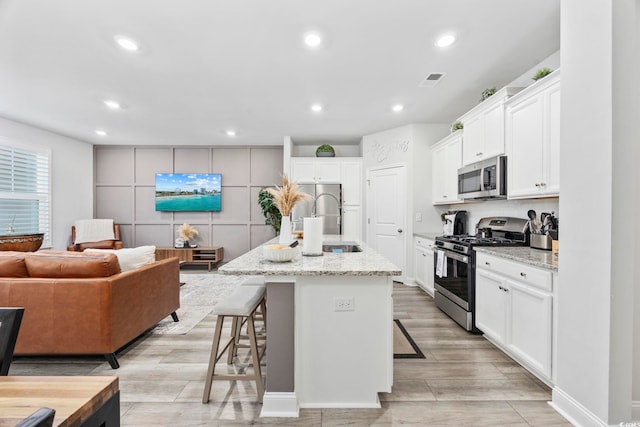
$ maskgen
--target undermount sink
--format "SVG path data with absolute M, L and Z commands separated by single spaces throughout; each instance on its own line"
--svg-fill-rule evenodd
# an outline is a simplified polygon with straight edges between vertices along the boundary
M 362 248 L 355 242 L 347 241 L 342 241 L 340 242 L 324 242 L 322 246 L 323 252 L 340 253 L 349 252 L 362 252 Z

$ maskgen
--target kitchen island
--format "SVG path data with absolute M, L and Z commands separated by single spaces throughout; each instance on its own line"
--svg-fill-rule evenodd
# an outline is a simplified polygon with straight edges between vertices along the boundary
M 219 268 L 221 273 L 236 275 L 265 275 L 267 290 L 267 380 L 261 417 L 298 417 L 298 408 L 379 408 L 378 392 L 390 392 L 393 379 L 393 323 L 392 276 L 400 275 L 401 271 L 384 257 L 364 244 L 359 244 L 363 252 L 328 253 L 315 257 L 297 255 L 291 262 L 275 263 L 264 259 L 261 246 Z M 324 236 L 324 241 L 342 241 L 342 236 Z

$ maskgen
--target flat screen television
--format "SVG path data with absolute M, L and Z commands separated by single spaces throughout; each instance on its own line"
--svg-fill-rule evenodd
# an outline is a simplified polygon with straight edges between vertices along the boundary
M 156 211 L 202 211 L 221 212 L 221 174 L 217 173 L 208 173 L 204 174 L 192 173 L 157 173 L 155 179 L 155 205 Z

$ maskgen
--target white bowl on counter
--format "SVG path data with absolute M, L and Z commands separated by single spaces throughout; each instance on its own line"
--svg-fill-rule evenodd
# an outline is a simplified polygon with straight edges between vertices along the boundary
M 298 253 L 298 247 L 293 248 L 276 244 L 263 246 L 263 253 L 264 259 L 269 261 L 276 262 L 287 262 L 292 260 Z

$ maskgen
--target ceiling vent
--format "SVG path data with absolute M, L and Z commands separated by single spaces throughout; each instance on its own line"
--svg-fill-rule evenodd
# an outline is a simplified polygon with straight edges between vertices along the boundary
M 439 72 L 431 72 L 425 79 L 419 83 L 418 87 L 434 87 L 446 74 L 447 73 Z

